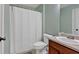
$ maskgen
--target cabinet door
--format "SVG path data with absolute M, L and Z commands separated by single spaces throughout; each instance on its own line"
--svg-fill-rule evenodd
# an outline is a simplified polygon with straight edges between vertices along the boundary
M 58 51 L 54 48 L 50 46 L 49 47 L 49 54 L 59 54 L 59 51 Z

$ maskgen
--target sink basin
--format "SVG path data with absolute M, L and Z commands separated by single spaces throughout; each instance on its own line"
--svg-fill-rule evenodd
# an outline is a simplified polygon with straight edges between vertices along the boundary
M 79 45 L 79 40 L 73 39 L 75 40 L 64 37 L 56 37 L 57 40 L 63 43 L 74 45 Z

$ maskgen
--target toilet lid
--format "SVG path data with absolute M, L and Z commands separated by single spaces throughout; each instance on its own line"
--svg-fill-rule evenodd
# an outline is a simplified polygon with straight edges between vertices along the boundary
M 36 46 L 46 46 L 47 44 L 41 41 L 37 42 L 33 45 Z

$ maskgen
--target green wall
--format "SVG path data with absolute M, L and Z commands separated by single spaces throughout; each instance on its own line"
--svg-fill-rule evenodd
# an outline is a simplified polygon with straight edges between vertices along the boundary
M 45 32 L 49 34 L 56 35 L 58 34 L 59 30 L 59 21 L 60 17 L 59 19 L 60 15 L 60 6 L 59 8 L 58 4 L 46 4 L 45 7 Z
M 43 4 L 40 5 L 36 8 L 33 10 L 43 13 Z
M 79 8 L 79 5 L 75 4 L 73 5 L 71 5 L 67 7 L 62 8 L 60 11 L 60 32 L 71 33 L 72 33 L 72 9 L 77 8 Z
M 43 33 L 46 33 L 54 35 L 58 34 L 59 30 L 59 19 L 60 15 L 59 17 L 60 13 L 60 7 L 56 4 L 45 4 L 45 10 L 42 9 L 44 9 L 43 6 L 43 5 L 38 6 L 35 10 L 41 12 L 42 13 L 44 18 L 45 15 L 45 19 L 43 18 Z M 44 15 L 43 13 L 45 12 L 45 13 Z

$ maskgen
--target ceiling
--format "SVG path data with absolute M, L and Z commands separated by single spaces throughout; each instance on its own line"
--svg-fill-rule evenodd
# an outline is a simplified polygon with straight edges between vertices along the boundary
M 11 5 L 24 8 L 29 9 L 33 9 L 37 8 L 40 4 L 9 4 Z
M 23 4 L 23 6 L 30 7 L 31 8 L 35 8 L 39 6 L 39 4 Z M 61 4 L 61 8 L 66 7 L 72 4 Z
M 22 4 L 22 6 L 23 6 L 35 9 L 35 8 L 39 6 L 41 4 Z M 70 4 L 61 4 L 60 6 L 61 8 L 66 7 L 72 5 Z
M 15 6 L 22 7 L 23 8 L 32 9 L 32 10 L 38 7 L 40 4 L 12 4 Z M 72 5 L 70 4 L 62 4 L 61 3 L 60 8 L 62 8 Z
M 39 4 L 21 4 L 24 6 L 32 8 L 35 8 L 39 6 Z
M 39 4 L 24 4 L 24 6 L 29 6 L 27 7 L 35 8 L 39 6 Z M 66 7 L 72 5 L 70 4 L 61 4 L 61 8 Z

